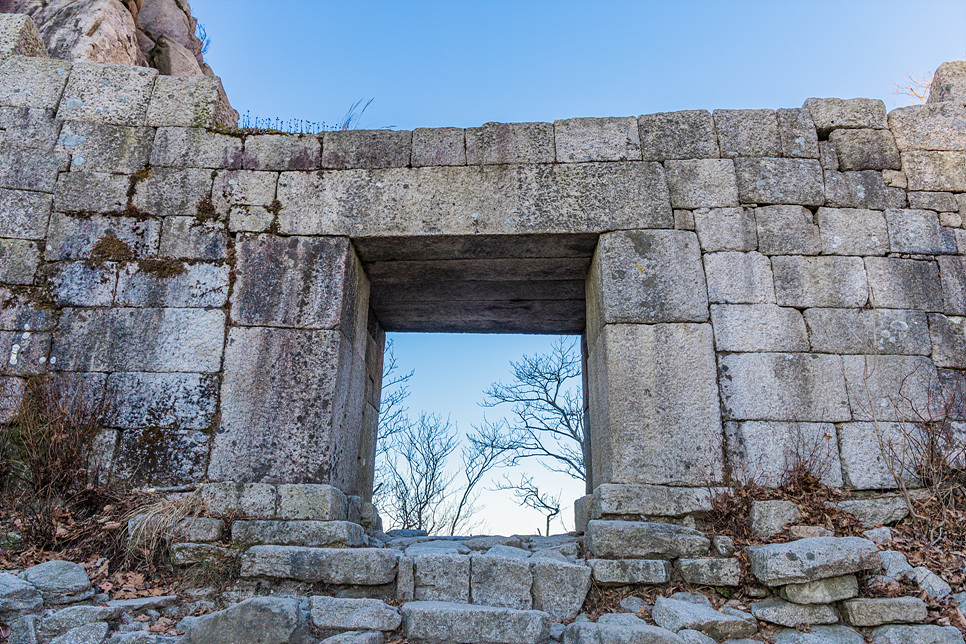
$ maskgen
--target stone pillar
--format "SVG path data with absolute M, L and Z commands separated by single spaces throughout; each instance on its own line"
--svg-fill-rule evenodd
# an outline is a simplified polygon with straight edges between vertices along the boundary
M 659 231 L 625 231 L 602 234 L 587 279 L 587 335 L 589 350 L 588 373 L 592 452 L 591 468 L 595 487 L 625 485 L 639 489 L 656 485 L 699 488 L 722 480 L 722 433 L 714 351 L 705 280 L 697 236 L 691 231 L 663 230 Z M 643 507 L 637 502 L 637 514 L 663 515 L 664 509 Z
M 370 341 L 368 300 L 370 286 L 349 239 L 338 237 L 279 237 L 268 234 L 240 235 L 236 243 L 236 280 L 231 300 L 231 325 L 226 346 L 221 401 L 221 424 L 215 438 L 208 475 L 211 480 L 280 483 L 328 483 L 351 495 L 366 485 L 360 474 L 360 456 L 369 449 L 363 447 L 365 410 L 378 404 L 371 394 L 372 381 L 367 353 L 378 350 L 379 337 Z

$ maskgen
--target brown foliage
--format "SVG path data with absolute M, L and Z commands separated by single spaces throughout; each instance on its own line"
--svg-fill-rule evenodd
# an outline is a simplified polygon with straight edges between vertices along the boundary
M 90 259 L 95 263 L 101 263 L 110 261 L 119 262 L 129 261 L 133 259 L 134 255 L 133 251 L 128 243 L 120 239 L 112 232 L 108 232 L 96 242 L 93 247 L 90 254 Z

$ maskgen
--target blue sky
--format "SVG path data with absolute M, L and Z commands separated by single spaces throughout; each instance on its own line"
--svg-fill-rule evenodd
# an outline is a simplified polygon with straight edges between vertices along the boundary
M 376 1 L 194 0 L 191 7 L 213 41 L 205 58 L 221 77 L 235 109 L 259 117 L 337 122 L 356 99 L 375 99 L 360 123 L 364 128 L 471 127 L 490 121 L 543 121 L 582 116 L 623 116 L 687 109 L 799 107 L 808 97 L 867 97 L 883 99 L 889 109 L 910 102 L 889 92 L 905 72 L 931 71 L 943 61 L 966 57 L 966 0 L 705 1 L 449 0 Z M 507 376 L 509 361 L 549 347 L 550 338 L 495 336 L 438 336 L 396 334 L 396 350 L 403 368 L 416 370 L 409 407 L 450 414 L 462 430 L 481 419 L 480 394 L 490 382 Z M 494 532 L 533 531 L 542 523 L 538 515 L 515 512 L 504 493 L 484 496 L 485 518 Z M 568 503 L 580 493 L 580 485 L 564 490 Z M 549 488 L 560 489 L 565 481 L 544 479 Z

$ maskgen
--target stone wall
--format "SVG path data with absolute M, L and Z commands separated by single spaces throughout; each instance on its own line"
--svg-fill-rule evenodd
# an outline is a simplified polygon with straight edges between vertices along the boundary
M 810 99 L 799 109 L 690 111 L 643 116 L 400 131 L 349 131 L 313 136 L 219 131 L 218 79 L 159 76 L 152 68 L 47 60 L 22 16 L 0 20 L 0 126 L 0 257 L 3 420 L 13 420 L 27 377 L 47 373 L 80 380 L 108 394 L 113 405 L 103 445 L 115 468 L 140 483 L 179 484 L 205 479 L 284 483 L 330 483 L 348 494 L 369 498 L 385 331 L 511 331 L 583 333 L 593 495 L 578 504 L 583 518 L 680 517 L 707 505 L 707 487 L 753 478 L 773 485 L 797 458 L 828 482 L 860 491 L 896 488 L 878 441 L 902 436 L 908 420 L 932 412 L 966 364 L 966 230 L 966 105 L 961 91 L 964 63 L 940 67 L 942 101 L 887 112 L 877 99 Z

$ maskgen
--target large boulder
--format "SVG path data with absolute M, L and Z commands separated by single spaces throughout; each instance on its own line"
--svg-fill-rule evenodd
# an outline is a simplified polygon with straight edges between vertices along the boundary
M 83 567 L 78 564 L 66 561 L 54 560 L 31 567 L 21 573 L 21 578 L 36 587 L 48 604 L 66 604 L 86 600 L 94 594 L 89 577 Z
M 313 641 L 310 630 L 296 599 L 273 597 L 255 597 L 235 605 L 225 610 L 209 614 L 192 621 L 180 644 L 306 644 Z

